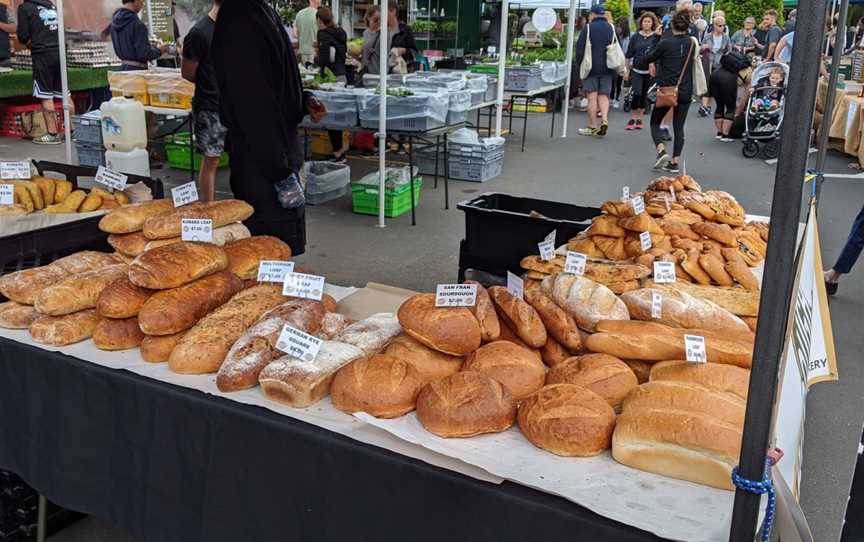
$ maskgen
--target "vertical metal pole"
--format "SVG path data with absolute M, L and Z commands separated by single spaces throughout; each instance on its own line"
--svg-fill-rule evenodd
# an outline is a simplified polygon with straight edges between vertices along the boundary
M 71 97 L 69 90 L 67 68 L 64 17 L 64 9 L 63 0 L 57 0 L 56 4 L 58 24 L 58 34 L 59 54 L 61 77 L 61 84 L 63 119 L 64 126 L 66 162 L 71 164 L 72 162 L 71 118 L 70 120 L 71 106 L 70 108 Z
M 47 499 L 41 494 L 39 494 L 38 499 L 37 536 L 37 542 L 44 542 L 47 538 Z
M 794 261 L 796 251 L 797 231 L 801 213 L 803 182 L 808 153 L 819 70 L 819 63 L 826 13 L 825 2 L 820 0 L 799 0 L 798 17 L 788 85 L 787 111 L 796 111 L 794 115 L 786 115 L 775 179 L 770 221 L 770 240 L 767 251 L 753 360 L 739 466 L 740 474 L 746 479 L 759 480 L 763 478 L 781 355 L 785 340 L 795 268 Z M 730 536 L 731 542 L 753 542 L 759 513 L 760 496 L 738 489 L 735 496 Z
M 566 58 L 566 63 L 568 70 L 564 91 L 564 96 L 562 108 L 563 119 L 562 126 L 562 139 L 567 137 L 569 107 L 569 94 L 570 96 L 573 56 L 573 49 L 575 30 L 576 7 L 577 1 L 581 4 L 581 0 L 571 0 L 568 18 L 568 34 L 566 46 L 567 47 Z
M 387 148 L 386 130 L 387 110 L 387 79 L 389 60 L 389 41 L 388 37 L 389 27 L 389 7 L 387 1 L 381 0 L 380 6 L 379 57 L 379 88 L 380 92 L 379 111 L 379 206 L 378 228 L 385 227 L 386 154 Z
M 501 23 L 499 49 L 498 82 L 496 100 L 497 104 L 496 117 L 496 129 L 495 133 L 496 137 L 500 137 L 503 111 L 503 104 L 504 86 L 506 62 L 508 54 L 507 41 L 507 35 L 509 23 L 509 0 L 502 0 L 501 5 Z

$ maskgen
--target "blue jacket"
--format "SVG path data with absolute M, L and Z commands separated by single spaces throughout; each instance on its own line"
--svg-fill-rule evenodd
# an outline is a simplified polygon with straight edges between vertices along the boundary
M 150 46 L 148 29 L 135 12 L 125 8 L 120 8 L 113 14 L 110 30 L 113 46 L 118 57 L 123 61 L 146 62 L 158 59 L 161 55 L 160 49 Z
M 592 61 L 592 68 L 588 77 L 601 76 L 610 76 L 615 74 L 606 66 L 606 48 L 613 42 L 614 36 L 614 31 L 612 27 L 604 17 L 596 17 L 589 25 L 591 45 Z M 584 57 L 586 48 L 586 43 L 589 32 L 583 31 L 580 35 L 576 45 L 575 58 L 577 66 L 580 66 Z

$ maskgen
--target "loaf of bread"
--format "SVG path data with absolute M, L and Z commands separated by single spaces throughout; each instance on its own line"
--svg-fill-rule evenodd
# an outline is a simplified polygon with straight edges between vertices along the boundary
M 132 283 L 142 287 L 154 289 L 164 289 L 175 288 L 191 282 L 197 279 L 222 270 L 227 267 L 228 259 L 224 250 L 211 244 L 192 242 L 182 242 L 146 251 L 135 259 L 129 269 L 129 278 Z
M 351 344 L 363 350 L 367 356 L 377 354 L 403 331 L 398 320 L 392 313 L 378 313 L 352 324 L 348 326 L 333 339 L 336 341 Z
M 474 306 L 468 308 L 477 319 L 480 326 L 481 334 L 481 339 L 486 342 L 498 340 L 500 333 L 500 323 L 493 303 L 486 289 L 478 282 L 468 280 L 465 284 L 477 284 L 477 289 L 476 302 Z
M 708 300 L 696 298 L 684 292 L 673 290 L 664 290 L 646 288 L 623 293 L 620 298 L 628 308 L 631 318 L 662 323 L 670 326 L 691 329 L 705 329 L 715 331 L 719 333 L 728 333 L 733 337 L 739 333 L 749 334 L 750 330 L 744 322 L 736 316 Z M 654 294 L 659 295 L 661 300 L 659 318 L 654 318 L 652 314 L 652 303 Z
M 124 319 L 100 318 L 93 332 L 93 341 L 96 347 L 101 350 L 114 351 L 131 349 L 139 346 L 144 338 L 144 335 L 140 328 L 136 317 L 132 317 Z
M 147 239 L 163 239 L 181 236 L 181 222 L 183 218 L 194 219 L 210 219 L 214 228 L 245 220 L 253 214 L 254 210 L 249 204 L 240 200 L 230 199 L 206 203 L 189 205 L 177 208 L 170 212 L 149 218 L 144 223 L 142 229 Z
M 565 348 L 575 351 L 582 349 L 581 339 L 576 322 L 573 317 L 553 302 L 551 298 L 540 290 L 535 290 L 523 293 L 525 300 L 535 309 L 546 329 L 547 333 Z
M 577 237 L 570 240 L 567 245 L 568 250 L 584 254 L 589 258 L 605 258 L 604 252 L 598 248 L 593 239 L 589 238 L 581 238 Z
M 463 367 L 463 371 L 475 371 L 486 375 L 503 384 L 516 400 L 522 399 L 541 388 L 545 382 L 546 372 L 543 363 L 530 351 L 507 341 L 496 341 L 484 345 L 467 358 Z
M 559 343 L 550 335 L 547 339 L 547 343 L 540 350 L 541 358 L 544 364 L 550 367 L 553 367 L 561 363 L 573 355 Z
M 99 223 L 99 227 L 102 231 L 113 234 L 125 234 L 140 231 L 144 223 L 148 218 L 172 211 L 174 209 L 172 200 L 166 199 L 161 199 L 144 202 L 129 204 L 111 211 L 102 218 Z
M 716 392 L 730 394 L 746 401 L 748 396 L 750 373 L 747 369 L 731 365 L 712 363 L 701 365 L 696 365 L 683 361 L 663 361 L 653 365 L 650 372 L 650 381 L 673 381 L 695 383 Z
M 516 416 L 516 403 L 509 391 L 496 380 L 475 371 L 461 371 L 446 378 L 427 384 L 418 395 L 416 408 L 418 419 L 429 432 L 441 437 L 469 437 L 481 434 L 505 431 L 514 424 Z
M 33 322 L 40 316 L 33 306 L 21 304 L 11 301 L 0 303 L 0 328 L 13 329 L 29 329 Z
M 719 224 L 711 222 L 702 222 L 691 225 L 691 227 L 694 232 L 707 238 L 712 239 L 728 247 L 737 247 L 737 238 L 735 233 L 729 225 L 725 224 Z
M 281 294 L 281 288 L 277 285 L 260 285 L 243 290 L 236 294 L 226 303 L 203 318 L 184 335 L 173 350 L 169 359 L 169 366 L 175 372 L 183 374 L 204 374 L 218 371 L 228 351 L 238 338 L 268 310 L 286 301 L 286 297 Z
M 672 220 L 663 220 L 661 223 L 661 228 L 665 234 L 671 237 L 677 237 L 697 241 L 701 240 L 701 236 L 694 231 L 689 224 Z
M 143 332 L 149 335 L 171 335 L 190 328 L 207 314 L 225 303 L 242 289 L 242 281 L 234 275 L 226 271 L 221 271 L 176 288 L 158 291 L 149 298 L 140 309 L 138 316 L 139 323 Z
M 259 376 L 259 382 L 265 396 L 280 403 L 296 408 L 305 408 L 323 399 L 328 393 L 334 376 L 339 369 L 354 361 L 365 357 L 365 353 L 355 346 L 335 341 L 324 341 L 315 359 L 311 363 L 289 356 L 283 356 L 273 361 L 262 370 Z
M 561 456 L 574 456 L 581 457 L 598 455 L 610 447 L 615 423 L 615 413 L 603 398 L 588 389 L 576 385 L 563 383 L 548 385 L 526 399 L 519 405 L 518 416 L 519 428 L 528 440 L 537 447 Z
M 621 300 L 606 287 L 587 278 L 570 274 L 560 274 L 543 280 L 541 287 L 542 291 L 548 296 L 560 307 L 573 316 L 578 326 L 587 331 L 592 332 L 599 320 L 626 320 L 630 318 L 627 308 Z
M 542 355 L 539 349 L 535 349 L 529 346 L 517 336 L 513 330 L 506 324 L 502 322 L 501 331 L 499 338 L 500 341 L 505 341 L 510 342 L 532 352 L 537 358 L 542 360 Z
M 712 286 L 705 286 L 684 283 L 680 281 L 673 284 L 657 284 L 652 280 L 646 279 L 642 281 L 642 286 L 646 288 L 654 288 L 666 291 L 682 291 L 694 297 L 710 301 L 723 308 L 735 315 L 754 317 L 758 316 L 759 302 L 759 291 L 751 291 L 741 288 L 728 288 Z
M 387 356 L 402 361 L 411 365 L 418 371 L 425 383 L 447 377 L 457 372 L 461 369 L 463 362 L 462 358 L 445 354 L 429 348 L 407 334 L 402 334 L 393 339 L 383 352 Z
M 758 322 L 758 318 L 754 317 L 752 317 L 742 316 L 741 319 L 747 324 L 751 331 L 755 333 L 757 329 Z
M 397 418 L 415 409 L 418 394 L 426 382 L 420 373 L 410 363 L 382 354 L 377 354 L 371 357 L 358 359 L 340 369 L 336 374 L 331 384 L 330 393 L 334 407 L 349 414 L 362 411 L 378 418 Z
M 110 254 L 92 251 L 83 251 L 59 259 L 48 265 L 10 273 L 0 277 L 0 294 L 16 302 L 29 305 L 33 305 L 42 289 L 72 275 L 98 269 L 122 262 Z
M 743 259 L 737 260 L 727 261 L 724 266 L 725 271 L 737 282 L 742 285 L 746 290 L 757 291 L 761 288 L 759 282 L 746 263 Z
M 706 253 L 699 256 L 698 261 L 703 270 L 710 276 L 713 282 L 721 286 L 730 287 L 734 285 L 734 280 L 725 269 L 722 258 L 712 253 Z
M 642 360 L 623 360 L 626 365 L 632 370 L 637 378 L 638 383 L 642 384 L 649 381 L 650 378 L 650 374 L 653 364 Z
M 700 414 L 714 417 L 721 421 L 743 429 L 746 406 L 746 400 L 736 396 L 716 391 L 696 383 L 678 380 L 656 380 L 640 386 L 632 391 L 625 400 L 623 406 L 623 412 L 645 412 L 655 410 L 680 410 L 689 414 Z
M 608 262 L 601 262 L 589 261 L 586 265 L 584 277 L 603 284 L 617 283 L 637 280 L 651 275 L 651 268 L 639 264 Z
M 208 243 L 222 247 L 227 244 L 244 239 L 249 238 L 251 234 L 247 227 L 240 223 L 234 223 L 212 229 L 212 239 Z M 182 242 L 182 236 L 163 239 L 150 240 L 145 237 L 146 243 L 144 247 L 144 251 L 151 250 L 159 247 Z M 144 232 L 140 232 L 142 236 Z
M 512 295 L 506 288 L 499 286 L 494 286 L 488 289 L 489 294 L 503 321 L 527 344 L 533 348 L 540 348 L 545 345 L 547 337 L 546 329 L 537 311 L 527 302 Z
M 257 278 L 259 265 L 262 260 L 287 260 L 292 256 L 291 247 L 279 239 L 271 236 L 255 236 L 229 243 L 224 247 L 228 258 L 228 270 L 242 279 Z
M 755 343 L 755 335 L 751 332 L 741 333 L 732 338 L 727 334 L 710 330 L 675 328 L 661 323 L 635 320 L 627 321 L 602 321 L 598 323 L 596 331 L 600 333 L 616 333 L 636 335 L 651 334 L 657 334 L 675 336 L 682 336 L 686 334 L 702 336 L 708 338 L 732 341 L 747 345 L 752 349 Z
M 143 304 L 157 291 L 135 285 L 130 282 L 127 274 L 108 284 L 100 293 L 96 303 L 96 311 L 101 317 L 122 319 L 137 316 Z
M 152 336 L 146 335 L 142 340 L 140 347 L 140 352 L 143 360 L 152 363 L 167 362 L 171 353 L 186 332 L 184 331 L 172 335 L 162 336 Z
M 623 237 L 627 234 L 626 230 L 619 225 L 617 217 L 609 214 L 603 214 L 592 219 L 592 223 L 586 231 L 586 235 L 594 237 L 595 235 L 611 237 Z
M 656 221 L 647 213 L 642 212 L 638 215 L 620 219 L 618 223 L 624 229 L 634 232 L 645 232 L 662 235 L 663 231 Z
M 633 359 L 649 361 L 675 360 L 685 358 L 684 329 L 680 335 L 660 334 L 596 333 L 587 338 L 586 346 L 589 351 L 608 354 L 623 359 Z M 708 362 L 735 365 L 749 369 L 752 364 L 752 345 L 730 339 L 706 337 L 706 351 Z
M 54 284 L 43 289 L 36 300 L 35 307 L 40 313 L 52 316 L 59 316 L 87 309 L 95 308 L 97 301 L 102 290 L 115 280 L 126 275 L 129 267 L 124 264 L 115 264 L 103 268 L 76 274 L 60 280 Z
M 589 354 L 570 358 L 564 362 L 552 368 L 546 376 L 546 384 L 573 384 L 592 391 L 607 401 L 612 408 L 618 411 L 625 397 L 639 385 L 636 375 L 621 359 L 604 354 Z
M 627 256 L 625 250 L 624 238 L 617 238 L 601 236 L 596 236 L 591 238 L 592 240 L 600 251 L 602 251 L 605 258 L 614 261 L 619 261 L 627 259 Z
M 93 308 L 61 316 L 39 316 L 30 327 L 30 334 L 34 341 L 43 344 L 54 346 L 64 346 L 82 341 L 91 337 L 99 318 Z
M 134 257 L 138 256 L 146 250 L 146 246 L 149 240 L 145 237 L 141 231 L 123 234 L 110 234 L 107 239 L 109 244 L 118 252 L 124 255 Z
M 440 352 L 456 356 L 464 356 L 479 348 L 481 341 L 481 331 L 479 323 L 469 309 L 462 307 L 439 308 L 435 306 L 435 294 L 418 294 L 406 300 L 398 310 L 398 319 L 405 332 L 423 344 Z

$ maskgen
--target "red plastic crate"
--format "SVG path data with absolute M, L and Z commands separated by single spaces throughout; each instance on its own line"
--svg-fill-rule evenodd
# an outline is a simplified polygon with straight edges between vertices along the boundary
M 22 138 L 26 136 L 22 121 L 22 113 L 36 112 L 41 110 L 41 104 L 36 104 L 13 105 L 5 104 L 0 104 L 0 136 Z M 59 102 L 55 102 L 55 109 L 58 133 L 63 133 L 64 129 L 63 113 L 62 104 Z

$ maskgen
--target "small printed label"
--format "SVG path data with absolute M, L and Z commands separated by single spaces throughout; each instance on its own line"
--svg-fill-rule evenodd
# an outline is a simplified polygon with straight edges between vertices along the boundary
M 639 238 L 640 236 L 640 243 L 642 251 L 646 252 L 651 249 L 652 245 L 652 241 L 649 232 L 641 232 Z
M 587 261 L 587 256 L 582 253 L 572 251 L 568 251 L 565 262 L 564 272 L 580 276 L 584 275 Z
M 258 282 L 284 282 L 286 274 L 294 272 L 294 262 L 288 261 L 262 260 L 259 264 L 257 279 Z
M 103 166 L 99 166 L 96 174 L 94 180 L 99 183 L 105 185 L 114 190 L 125 190 L 128 179 L 128 176 L 118 172 L 114 171 Z
M 659 284 L 666 283 L 672 283 L 676 282 L 676 274 L 675 265 L 673 262 L 663 261 L 655 261 L 653 264 L 654 269 L 653 278 L 654 282 Z
M 305 362 L 310 363 L 314 361 L 323 343 L 323 340 L 286 324 L 283 328 L 277 340 L 276 347 L 281 351 L 293 357 Z
M 670 186 L 670 191 L 671 197 L 673 202 L 677 202 L 677 197 L 675 191 L 674 186 Z
M 6 184 L 0 184 L 0 205 L 14 205 L 14 185 Z
M 707 363 L 707 354 L 704 336 L 684 335 L 686 360 L 692 363 Z
M 172 189 L 172 196 L 175 209 L 176 208 L 199 200 L 197 189 L 195 182 L 190 182 L 178 186 Z
M 211 219 L 195 219 L 183 218 L 181 221 L 181 241 L 213 242 L 213 228 Z
M 630 200 L 630 190 L 629 186 L 623 186 L 622 191 L 622 201 L 626 202 Z
M 652 293 L 651 314 L 652 318 L 657 319 L 662 319 L 662 293 L 654 291 Z
M 546 261 L 550 261 L 554 259 L 555 255 L 555 248 L 556 234 L 557 230 L 553 230 L 542 242 L 538 243 L 538 246 L 541 260 Z
M 671 212 L 671 203 L 669 197 L 665 196 L 664 195 L 664 199 L 667 212 Z
M 16 161 L 12 162 L 0 162 L 0 179 L 6 180 L 11 179 L 30 179 L 32 176 L 30 165 L 30 163 L 26 161 Z
M 476 305 L 477 284 L 440 284 L 436 286 L 436 307 L 472 307 Z
M 283 284 L 283 295 L 293 297 L 297 297 L 315 300 L 321 300 L 324 293 L 325 278 L 321 276 L 292 272 L 286 274 Z
M 510 294 L 520 299 L 524 299 L 524 283 L 523 279 L 509 271 L 507 273 L 507 289 Z
M 645 206 L 644 199 L 640 196 L 636 196 L 630 200 L 635 214 L 638 215 L 645 212 Z

